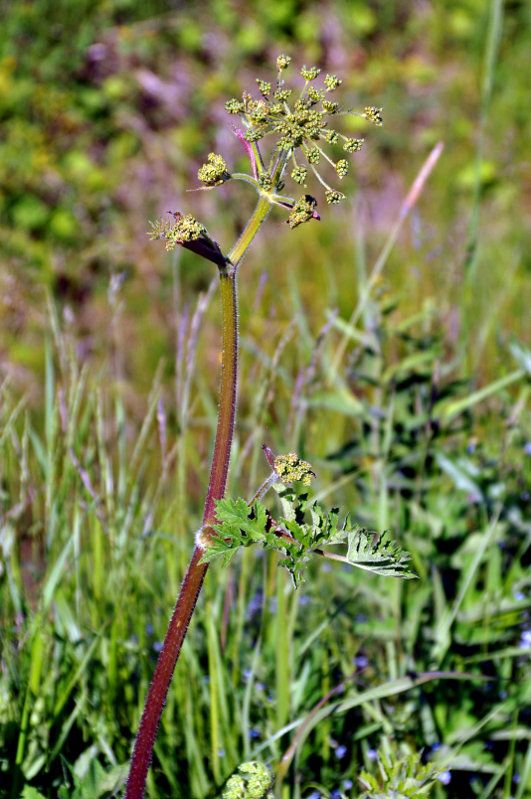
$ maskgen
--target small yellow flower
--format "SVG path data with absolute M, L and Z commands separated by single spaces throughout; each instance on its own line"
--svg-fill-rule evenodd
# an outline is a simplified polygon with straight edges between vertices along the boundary
M 366 107 L 362 116 L 363 116 L 369 121 L 373 123 L 378 126 L 383 126 L 382 108 L 370 107 Z
M 208 163 L 203 165 L 198 172 L 198 179 L 207 186 L 211 187 L 219 185 L 229 179 L 230 175 L 227 170 L 227 164 L 221 155 L 213 153 L 208 154 Z
M 287 68 L 292 60 L 291 57 L 283 54 L 280 54 L 277 58 L 277 68 L 281 71 Z
M 288 482 L 299 481 L 308 487 L 311 483 L 311 476 L 315 477 L 315 473 L 311 470 L 311 464 L 303 460 L 295 453 L 290 453 L 286 455 L 280 455 L 275 458 L 274 465 L 275 470 L 283 482 Z

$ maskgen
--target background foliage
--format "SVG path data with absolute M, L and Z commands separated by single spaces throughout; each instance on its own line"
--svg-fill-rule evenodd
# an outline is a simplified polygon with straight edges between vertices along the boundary
M 279 51 L 343 75 L 345 104 L 384 106 L 385 128 L 372 130 L 346 192 L 353 198 L 332 214 L 319 199 L 323 221 L 290 231 L 280 213 L 272 218 L 241 269 L 241 405 L 231 478 L 231 494 L 249 497 L 268 471 L 259 446 L 264 442 L 280 453 L 295 450 L 315 467 L 317 497 L 350 510 L 354 522 L 373 529 L 389 528 L 412 553 L 419 580 L 405 584 L 318 564 L 297 593 L 271 558 L 246 550 L 227 571 L 213 565 L 169 696 L 158 740 L 149 797 L 215 796 L 240 761 L 255 755 L 275 765 L 291 744 L 297 751 L 284 783 L 291 796 L 358 794 L 361 769 L 377 775 L 374 753 L 435 759 L 449 770 L 433 789 L 434 797 L 530 797 L 529 571 L 531 444 L 529 397 L 529 124 L 530 12 L 525 2 L 397 2 L 357 0 L 188 3 L 40 1 L 3 3 L 0 42 L 1 453 L 0 520 L 0 796 L 107 797 L 123 783 L 130 748 L 159 646 L 200 519 L 216 413 L 219 322 L 212 270 L 185 251 L 165 257 L 147 237 L 148 221 L 169 209 L 193 212 L 226 247 L 240 230 L 253 200 L 245 186 L 186 194 L 206 154 L 214 149 L 236 166 L 242 155 L 223 102 L 265 77 Z M 432 145 L 445 141 L 443 157 L 393 247 L 384 251 L 407 191 Z M 465 680 L 435 679 L 411 688 L 414 678 L 431 670 L 474 675 Z

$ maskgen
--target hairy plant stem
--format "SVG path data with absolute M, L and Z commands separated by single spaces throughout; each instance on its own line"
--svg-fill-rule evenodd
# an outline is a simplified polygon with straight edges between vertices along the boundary
M 237 286 L 237 270 L 248 248 L 267 216 L 271 208 L 271 200 L 265 193 L 260 198 L 244 231 L 228 255 L 226 267 L 220 268 L 222 319 L 222 362 L 217 430 L 208 489 L 205 503 L 201 535 L 198 539 L 173 612 L 146 701 L 134 747 L 125 795 L 125 799 L 142 799 L 158 726 L 171 680 L 208 566 L 200 563 L 204 550 L 204 542 L 213 534 L 211 527 L 215 520 L 216 501 L 224 496 L 227 480 L 236 408 L 238 347 Z

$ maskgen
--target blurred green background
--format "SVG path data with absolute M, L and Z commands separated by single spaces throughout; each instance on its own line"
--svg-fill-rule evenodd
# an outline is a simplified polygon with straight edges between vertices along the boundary
M 348 107 L 383 106 L 384 128 L 359 128 L 366 141 L 342 187 L 349 200 L 330 209 L 317 189 L 321 220 L 290 231 L 279 208 L 274 210 L 240 271 L 241 399 L 231 475 L 231 493 L 249 497 L 267 471 L 259 445 L 297 451 L 315 465 L 317 496 L 352 510 L 354 519 L 374 529 L 389 528 L 412 553 L 419 580 L 408 585 L 314 567 L 314 579 L 295 595 L 275 565 L 247 552 L 231 571 L 212 568 L 168 699 L 148 788 L 148 797 L 214 797 L 237 764 L 252 753 L 277 764 L 298 727 L 274 737 L 286 723 L 308 718 L 313 707 L 344 679 L 345 700 L 375 685 L 389 685 L 389 697 L 332 713 L 302 742 L 289 781 L 289 796 L 357 796 L 359 769 L 374 769 L 374 750 L 443 758 L 454 776 L 434 786 L 434 797 L 531 797 L 529 650 L 531 426 L 529 411 L 531 140 L 530 122 L 531 6 L 522 0 L 266 2 L 35 2 L 3 2 L 0 41 L 0 620 L 0 797 L 92 799 L 119 791 L 156 655 L 200 519 L 216 417 L 219 357 L 219 317 L 214 268 L 185 251 L 167 254 L 146 236 L 150 220 L 174 210 L 194 213 L 226 250 L 241 230 L 255 201 L 249 186 L 227 184 L 211 192 L 197 191 L 197 170 L 211 150 L 222 154 L 231 168 L 247 168 L 224 101 L 255 87 L 255 78 L 271 79 L 277 54 L 291 54 L 294 67 L 315 64 L 343 78 L 341 100 Z M 371 275 L 398 219 L 409 188 L 434 145 L 442 140 L 445 151 L 371 284 Z M 429 669 L 474 672 L 476 682 L 444 683 L 393 698 L 393 681 Z
M 249 305 L 262 268 L 269 307 L 285 318 L 286 270 L 273 267 L 295 260 L 306 263 L 300 289 L 311 317 L 318 323 L 326 304 L 347 312 L 357 295 L 348 267 L 357 233 L 363 229 L 370 264 L 397 216 L 407 188 L 435 142 L 445 142 L 445 153 L 385 270 L 385 281 L 406 313 L 433 298 L 453 339 L 467 326 L 469 366 L 482 377 L 494 374 L 504 357 L 497 345 L 499 336 L 529 334 L 528 308 L 530 171 L 527 78 L 530 62 L 528 3 L 498 3 L 503 18 L 492 31 L 493 5 L 480 0 L 461 2 L 270 2 L 256 9 L 252 3 L 136 3 L 124 2 L 4 3 L 0 54 L 0 160 L 2 280 L 2 360 L 25 389 L 42 362 L 43 288 L 48 287 L 82 339 L 83 351 L 104 356 L 108 342 L 98 334 L 109 320 L 107 290 L 111 276 L 120 276 L 124 326 L 134 319 L 123 356 L 132 384 L 145 387 L 160 356 L 171 354 L 167 323 L 170 268 L 146 236 L 147 220 L 171 208 L 195 212 L 226 245 L 254 202 L 249 189 L 225 187 L 216 193 L 185 194 L 197 185 L 196 171 L 210 150 L 221 151 L 230 164 L 242 156 L 223 107 L 225 99 L 253 86 L 256 75 L 267 78 L 278 52 L 289 51 L 297 64 L 316 63 L 345 77 L 342 100 L 356 109 L 370 103 L 384 108 L 385 128 L 371 131 L 363 154 L 357 157 L 349 207 L 323 215 L 324 224 L 279 237 L 279 217 L 270 225 L 242 276 L 242 306 Z M 193 293 L 209 279 L 208 270 L 185 257 L 184 287 Z M 457 318 L 469 266 L 475 286 L 466 306 L 466 320 Z M 494 39 L 489 65 L 489 36 Z

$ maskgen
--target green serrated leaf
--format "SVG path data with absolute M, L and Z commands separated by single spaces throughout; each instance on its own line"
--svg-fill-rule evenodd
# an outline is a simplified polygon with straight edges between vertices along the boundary
M 263 543 L 266 535 L 267 515 L 266 509 L 262 504 L 257 502 L 251 508 L 242 498 L 232 499 L 227 498 L 217 501 L 216 508 L 217 523 L 212 526 L 216 534 L 209 543 L 200 561 L 202 563 L 206 563 L 221 557 L 223 565 L 228 565 L 238 549 L 248 546 L 254 543 Z
M 292 535 L 294 539 L 304 547 L 310 543 L 311 539 L 307 525 L 301 525 L 295 520 L 283 518 L 283 525 Z
M 410 555 L 399 547 L 391 537 L 389 531 L 384 531 L 381 535 L 361 529 L 349 532 L 348 537 L 348 544 L 347 559 L 350 564 L 362 569 L 372 572 L 381 576 L 394 577 L 400 577 L 406 579 L 415 579 L 416 575 L 409 565 Z
M 216 514 L 219 524 L 215 525 L 214 529 L 221 534 L 227 535 L 227 526 L 232 531 L 236 532 L 241 531 L 245 532 L 252 540 L 256 540 L 263 536 L 267 521 L 267 513 L 265 507 L 260 503 L 255 503 L 251 509 L 242 497 L 235 500 L 231 499 L 223 499 L 217 502 L 216 509 Z

